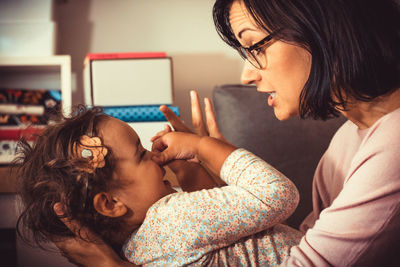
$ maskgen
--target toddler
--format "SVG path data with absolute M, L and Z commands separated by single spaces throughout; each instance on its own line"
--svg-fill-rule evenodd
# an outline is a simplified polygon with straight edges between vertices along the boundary
M 301 233 L 280 223 L 291 215 L 298 203 L 298 193 L 293 183 L 272 167 L 251 153 L 210 137 L 201 137 L 191 134 L 165 131 L 156 136 L 153 146 L 155 153 L 144 149 L 136 132 L 126 123 L 104 114 L 97 107 L 87 110 L 82 107 L 73 116 L 48 127 L 31 148 L 26 142 L 21 142 L 20 170 L 20 194 L 25 208 L 18 220 L 18 231 L 27 241 L 29 232 L 39 246 L 53 237 L 68 237 L 74 235 L 60 220 L 53 210 L 55 204 L 59 203 L 65 208 L 63 217 L 75 220 L 82 226 L 98 234 L 122 254 L 128 261 L 145 266 L 177 266 L 188 265 L 199 266 L 278 265 L 289 253 L 290 247 L 296 245 L 301 237 Z M 183 192 L 176 192 L 164 178 L 165 171 L 163 165 L 174 159 L 199 160 L 211 170 L 215 171 L 226 182 L 226 186 L 193 191 L 188 188 Z M 205 172 L 185 173 L 186 180 L 192 175 L 194 179 L 208 178 Z

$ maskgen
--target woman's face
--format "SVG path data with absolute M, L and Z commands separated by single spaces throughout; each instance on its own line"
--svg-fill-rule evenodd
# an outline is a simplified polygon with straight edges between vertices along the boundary
M 265 53 L 265 57 L 267 61 L 266 67 L 262 69 L 258 69 L 246 61 L 242 72 L 241 81 L 245 84 L 255 84 L 258 91 L 270 94 L 268 98 L 268 104 L 274 108 L 275 116 L 280 120 L 285 120 L 291 117 L 299 115 L 299 102 L 300 94 L 309 76 L 311 64 L 311 56 L 308 51 L 298 46 L 279 41 L 272 40 L 271 44 L 267 44 L 261 52 Z M 256 24 L 247 11 L 242 1 L 234 1 L 230 10 L 229 16 L 231 27 L 237 39 L 243 47 L 248 47 L 258 42 L 267 36 L 268 34 Z

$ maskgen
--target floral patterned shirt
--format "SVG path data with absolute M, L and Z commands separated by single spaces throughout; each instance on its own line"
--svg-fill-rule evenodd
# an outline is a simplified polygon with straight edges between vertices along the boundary
M 131 236 L 123 248 L 123 253 L 128 260 L 137 264 L 146 266 L 277 266 L 288 256 L 290 247 L 297 245 L 302 235 L 300 232 L 280 223 L 290 216 L 297 206 L 299 199 L 298 192 L 294 184 L 281 173 L 253 154 L 243 149 L 237 149 L 228 156 L 221 169 L 220 176 L 228 185 L 223 187 L 193 192 L 180 192 L 166 196 L 151 206 L 142 225 Z

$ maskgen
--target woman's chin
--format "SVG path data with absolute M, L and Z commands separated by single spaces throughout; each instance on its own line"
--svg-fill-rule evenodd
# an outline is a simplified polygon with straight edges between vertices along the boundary
M 287 113 L 283 113 L 278 111 L 275 109 L 274 108 L 274 113 L 276 118 L 281 121 L 283 121 L 289 119 L 290 117 Z
M 284 121 L 289 119 L 293 117 L 295 117 L 299 115 L 298 112 L 295 112 L 291 113 L 287 111 L 283 111 L 275 107 L 274 109 L 274 113 L 276 118 L 281 121 Z

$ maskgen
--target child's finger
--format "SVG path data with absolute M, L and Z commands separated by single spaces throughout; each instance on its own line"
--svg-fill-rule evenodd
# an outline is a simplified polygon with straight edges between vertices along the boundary
M 156 152 L 160 152 L 164 151 L 167 147 L 167 146 L 163 141 L 161 137 L 163 136 L 158 137 L 156 140 L 153 141 L 151 151 Z
M 175 131 L 186 132 L 192 133 L 190 132 L 192 132 L 189 127 L 187 127 L 177 115 L 170 109 L 165 105 L 161 105 L 159 109 L 164 115 L 165 117 L 172 126 L 173 127 Z
M 151 150 L 153 152 L 160 152 L 164 151 L 167 147 L 166 145 L 156 143 L 157 140 L 154 141 L 156 142 L 153 142 Z
M 152 145 L 152 150 L 154 153 L 152 157 L 153 161 L 154 161 L 160 165 L 163 165 L 172 159 L 174 158 L 170 156 L 170 151 L 168 148 L 167 140 L 166 142 L 165 137 L 167 136 L 163 136 L 154 141 Z
M 170 132 L 172 131 L 172 130 L 170 126 L 171 125 L 165 124 L 164 128 L 164 132 L 167 132 L 165 133 Z
M 165 150 L 152 156 L 152 160 L 159 164 L 160 165 L 164 165 L 172 161 L 173 160 L 186 160 L 190 162 L 200 163 L 199 162 L 199 160 L 193 154 L 185 152 L 179 152 L 175 151 L 172 149 L 166 148 Z
M 201 136 L 204 136 L 208 135 L 207 129 L 203 118 L 202 111 L 198 95 L 196 91 L 192 90 L 191 92 L 190 90 L 191 102 L 192 122 L 192 124 L 196 133 Z
M 160 137 L 166 134 L 167 133 L 172 131 L 171 127 L 167 124 L 164 126 L 164 130 L 157 132 L 156 135 L 151 138 L 150 141 L 153 142 Z
M 163 152 L 155 154 L 152 156 L 152 160 L 158 164 L 160 165 L 164 165 L 168 163 L 169 162 L 175 158 L 171 156 L 170 153 L 168 153 L 167 149 L 163 151 Z

